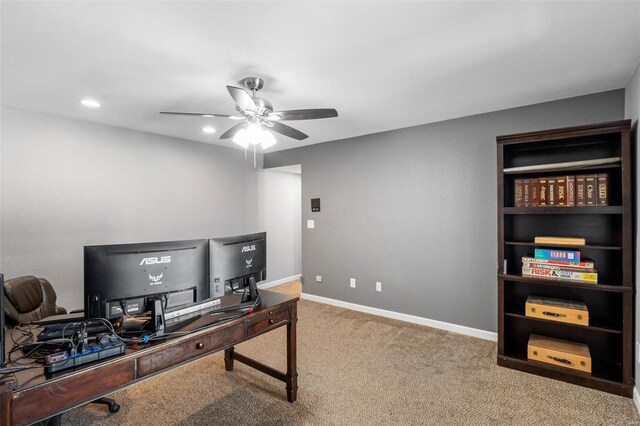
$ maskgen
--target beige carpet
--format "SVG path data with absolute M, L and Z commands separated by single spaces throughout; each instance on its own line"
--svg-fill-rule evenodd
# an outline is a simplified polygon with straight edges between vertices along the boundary
M 299 380 L 298 401 L 292 405 L 286 402 L 284 384 L 238 363 L 233 373 L 225 372 L 222 354 L 216 354 L 113 394 L 122 407 L 118 414 L 108 414 L 104 407 L 91 404 L 63 415 L 63 424 L 84 425 L 230 425 L 247 424 L 280 425 L 295 424 L 326 425 L 404 424 L 445 425 L 619 425 L 640 424 L 640 418 L 632 400 L 496 366 L 496 343 L 302 300 L 299 304 L 298 343 L 298 364 Z M 285 371 L 285 331 L 280 329 L 238 346 L 238 351 Z

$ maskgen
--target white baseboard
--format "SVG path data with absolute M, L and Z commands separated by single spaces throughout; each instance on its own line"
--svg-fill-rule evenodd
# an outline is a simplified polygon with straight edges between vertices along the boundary
M 323 303 L 348 309 L 412 323 L 426 326 L 465 335 L 492 341 L 497 341 L 497 333 L 440 321 L 416 316 L 357 304 L 305 293 L 301 293 L 301 298 L 307 300 Z
M 258 288 L 262 289 L 266 289 L 272 287 L 286 283 L 287 283 L 298 280 L 301 278 L 301 274 L 297 274 L 299 275 L 296 275 L 280 279 L 264 283 L 258 284 Z
M 640 412 L 640 391 L 639 391 L 637 386 L 635 386 L 633 392 L 633 400 L 638 411 Z

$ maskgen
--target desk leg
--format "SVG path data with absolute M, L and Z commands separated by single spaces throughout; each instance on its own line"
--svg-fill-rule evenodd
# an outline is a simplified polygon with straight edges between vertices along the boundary
M 233 370 L 234 358 L 233 359 L 234 351 L 234 347 L 230 347 L 232 348 L 225 349 L 225 355 L 224 359 L 225 363 L 225 367 L 226 371 L 231 371 Z
M 287 363 L 286 382 L 287 400 L 292 403 L 296 401 L 297 395 L 297 346 L 296 330 L 297 318 L 297 303 L 290 304 L 291 314 L 291 321 L 287 326 Z
M 52 417 L 47 420 L 47 426 L 60 426 L 61 424 L 62 413 Z

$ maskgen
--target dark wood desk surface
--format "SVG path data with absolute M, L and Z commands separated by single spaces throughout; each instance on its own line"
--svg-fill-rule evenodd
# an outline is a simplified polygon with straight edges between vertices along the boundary
M 247 315 L 221 324 L 208 326 L 214 318 L 206 315 L 181 330 L 196 330 L 189 334 L 153 342 L 133 348 L 128 347 L 125 354 L 46 376 L 43 368 L 30 369 L 16 373 L 17 382 L 13 381 L 0 383 L 0 420 L 2 425 L 23 425 L 49 418 L 128 386 L 138 381 L 224 349 L 226 370 L 232 370 L 234 360 L 248 365 L 285 382 L 288 402 L 296 401 L 297 384 L 296 345 L 297 297 L 261 290 L 262 307 Z M 236 352 L 232 346 L 285 325 L 287 326 L 287 372 L 280 372 Z M 224 300 L 223 305 L 236 302 L 233 296 Z

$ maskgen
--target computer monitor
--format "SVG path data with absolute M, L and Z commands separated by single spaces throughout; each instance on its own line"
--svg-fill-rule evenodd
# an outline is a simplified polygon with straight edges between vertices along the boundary
M 4 366 L 5 362 L 4 358 L 5 354 L 5 349 L 4 351 L 5 345 L 4 333 L 5 323 L 5 316 L 3 302 L 4 304 L 4 275 L 0 273 L 0 292 L 1 290 L 0 299 L 0 367 Z
M 125 315 L 136 315 L 149 311 L 151 301 L 162 298 L 164 309 L 168 310 L 204 300 L 209 298 L 208 239 L 198 240 L 109 245 L 84 246 L 84 274 L 85 312 L 86 318 L 104 318 L 113 320 Z
M 255 301 L 257 297 L 256 283 L 266 279 L 266 232 L 252 234 L 209 239 L 210 271 L 210 293 L 212 298 L 220 297 L 235 291 L 249 287 L 250 293 L 243 301 Z

